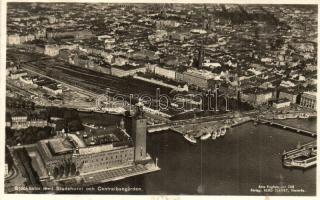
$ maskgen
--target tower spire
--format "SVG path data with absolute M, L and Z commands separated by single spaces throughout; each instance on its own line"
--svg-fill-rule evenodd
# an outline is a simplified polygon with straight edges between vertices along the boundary
M 147 124 L 147 120 L 144 115 L 143 112 L 143 104 L 140 102 L 135 105 L 136 109 L 135 108 L 135 113 L 132 119 L 132 136 L 134 141 L 135 151 L 135 161 L 138 162 L 143 161 L 147 158 L 146 149 L 146 140 Z

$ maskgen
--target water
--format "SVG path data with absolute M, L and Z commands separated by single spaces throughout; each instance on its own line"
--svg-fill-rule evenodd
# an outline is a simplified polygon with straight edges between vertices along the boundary
M 214 141 L 210 139 L 193 144 L 188 143 L 181 135 L 169 131 L 147 135 L 147 149 L 153 158 L 158 157 L 161 171 L 130 178 L 112 183 L 106 183 L 99 186 L 106 187 L 138 187 L 143 190 L 139 192 L 132 192 L 129 194 L 194 194 L 217 195 L 261 195 L 266 193 L 260 193 L 250 192 L 250 189 L 257 189 L 259 185 L 273 185 L 282 186 L 293 185 L 295 189 L 302 189 L 306 192 L 300 193 L 269 193 L 269 195 L 315 195 L 316 189 L 316 167 L 305 170 L 283 168 L 281 163 L 280 156 L 284 149 L 289 150 L 295 148 L 298 142 L 302 144 L 315 139 L 306 136 L 300 135 L 294 132 L 265 125 L 254 126 L 251 122 L 234 128 L 222 138 Z M 310 120 L 291 120 L 285 122 L 295 124 L 303 124 L 310 129 L 315 131 L 316 127 L 316 119 Z M 92 193 L 99 193 L 98 190 Z

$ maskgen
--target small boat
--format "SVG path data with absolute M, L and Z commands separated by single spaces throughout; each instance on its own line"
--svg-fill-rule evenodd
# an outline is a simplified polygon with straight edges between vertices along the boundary
M 202 140 L 206 140 L 212 135 L 210 134 L 212 133 L 208 132 L 207 133 L 201 136 L 200 139 Z
M 278 115 L 277 119 L 286 119 L 286 116 L 284 115 Z
M 309 118 L 309 115 L 305 113 L 303 113 L 298 116 L 298 117 L 302 119 L 303 119 Z
M 277 118 L 276 117 L 275 115 L 275 117 L 268 115 L 264 117 L 265 119 L 270 120 Z M 262 116 L 262 118 L 263 118 L 263 117 Z
M 292 114 L 287 114 L 287 117 L 286 118 L 290 119 L 294 119 L 298 117 L 298 115 L 296 114 L 290 113 Z
M 92 112 L 92 110 L 87 108 L 78 108 L 77 111 L 82 112 Z
M 215 130 L 212 134 L 212 140 L 214 140 L 218 137 L 215 135 L 217 135 Z
M 221 134 L 219 135 L 224 136 L 226 133 L 226 128 L 222 128 L 221 130 Z
M 200 138 L 203 134 L 200 132 L 198 132 L 195 136 L 194 134 L 194 138 Z
M 109 107 L 102 108 L 103 111 L 109 114 L 116 115 L 124 115 L 125 111 L 127 111 L 123 108 L 119 107 L 114 108 L 110 107 Z
M 120 115 L 124 116 L 124 113 L 120 112 L 113 111 L 109 111 L 108 114 L 116 115 Z
M 106 113 L 106 111 L 100 110 L 96 109 L 98 110 L 94 110 L 95 113 Z
M 216 132 L 216 136 L 217 138 L 220 137 L 221 133 L 221 129 L 217 129 Z
M 190 134 L 185 134 L 184 137 L 185 139 L 192 143 L 197 143 L 196 139 L 192 136 L 188 135 Z

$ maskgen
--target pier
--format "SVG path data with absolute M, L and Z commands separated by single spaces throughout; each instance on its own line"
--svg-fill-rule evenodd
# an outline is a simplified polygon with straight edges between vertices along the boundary
M 169 130 L 172 125 L 170 124 L 172 123 L 160 123 L 162 124 L 158 124 L 147 126 L 147 131 L 148 133 L 152 133 L 166 130 Z
M 168 120 L 165 122 L 157 124 L 148 125 L 147 128 L 148 133 L 152 133 L 165 130 L 174 129 L 184 126 L 189 126 L 193 125 L 202 126 L 203 124 L 215 122 L 219 122 L 230 121 L 229 125 L 232 127 L 246 123 L 253 120 L 252 115 L 256 114 L 255 112 L 251 111 L 249 112 L 243 113 L 242 116 L 236 117 L 235 117 L 233 113 L 225 114 L 220 115 L 203 117 L 187 119 L 179 120 L 171 121 L 173 120 Z
M 267 124 L 278 127 L 285 129 L 292 130 L 298 133 L 304 134 L 308 136 L 315 137 L 315 138 L 317 137 L 317 133 L 312 131 L 296 127 L 294 127 L 290 125 L 282 124 L 278 122 L 272 120 L 262 119 L 257 119 L 256 122 L 259 122 L 263 124 Z
M 229 129 L 235 126 L 236 126 L 252 121 L 252 118 L 248 116 L 244 116 L 246 117 L 242 117 L 227 119 L 219 120 L 197 119 L 190 119 L 184 120 L 172 121 L 168 123 L 165 123 L 150 125 L 147 128 L 148 133 L 153 133 L 166 130 L 171 130 L 177 133 L 179 133 L 183 135 L 186 133 L 199 137 L 207 132 L 202 130 L 205 129 L 209 127 L 212 127 L 212 131 L 214 130 Z
M 305 169 L 316 165 L 317 149 L 316 141 L 313 141 L 303 145 L 299 145 L 294 149 L 289 151 L 282 154 L 282 161 L 284 166 L 292 168 L 292 167 L 301 168 Z

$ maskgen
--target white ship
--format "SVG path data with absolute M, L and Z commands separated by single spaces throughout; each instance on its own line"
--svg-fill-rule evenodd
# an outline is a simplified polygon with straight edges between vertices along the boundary
M 194 108 L 192 109 L 184 110 L 183 112 L 179 113 L 180 115 L 183 114 L 191 113 L 195 111 L 197 109 Z
M 310 116 L 306 113 L 301 113 L 301 115 L 300 113 L 298 117 L 302 119 L 310 118 L 308 117 Z
M 106 111 L 100 110 L 94 110 L 94 112 L 99 113 L 106 113 Z
M 212 133 L 208 132 L 207 133 L 201 136 L 200 139 L 203 140 L 208 140 L 206 139 L 210 138 L 211 134 Z
M 279 115 L 274 118 L 276 119 L 286 119 L 286 116 L 284 115 Z
M 88 108 L 78 108 L 77 111 L 84 112 L 92 112 L 92 109 Z
M 96 113 L 106 113 L 106 111 L 105 111 L 101 108 L 91 108 L 92 111 Z
M 212 140 L 214 140 L 218 137 L 216 136 L 217 134 L 215 130 L 212 134 Z
M 226 128 L 222 128 L 221 131 L 220 135 L 223 136 L 226 134 Z
M 192 136 L 188 135 L 190 134 L 185 134 L 184 137 L 185 139 L 192 143 L 197 143 L 196 139 Z
M 291 114 L 287 114 L 286 118 L 289 119 L 293 119 L 298 118 L 298 114 L 290 113 Z
M 97 127 L 93 124 L 87 124 L 85 123 L 82 125 L 92 129 L 97 129 L 99 127 Z
M 126 110 L 124 108 L 120 107 L 115 107 L 117 108 L 102 108 L 103 110 L 104 111 L 110 114 L 117 115 L 124 115 Z
M 216 137 L 219 138 L 221 134 L 221 129 L 217 129 L 216 132 Z

